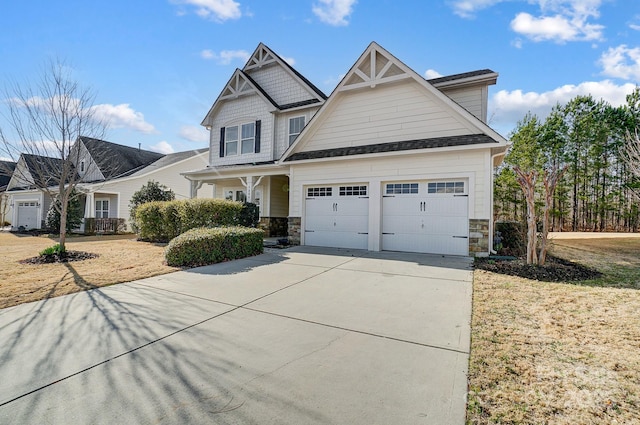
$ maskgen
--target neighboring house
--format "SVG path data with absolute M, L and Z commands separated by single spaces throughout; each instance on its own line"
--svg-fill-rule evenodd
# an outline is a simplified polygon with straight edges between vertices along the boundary
M 170 154 L 166 155 L 96 139 L 80 137 L 72 149 L 72 158 L 77 158 L 74 164 L 80 182 L 77 187 L 80 192 L 85 218 L 95 219 L 95 230 L 107 232 L 115 230 L 119 219 L 123 219 L 127 223 L 129 216 L 129 202 L 133 194 L 149 181 L 154 180 L 166 186 L 174 191 L 178 199 L 191 197 L 191 185 L 181 177 L 180 173 L 201 167 L 207 163 L 208 148 Z M 34 183 L 34 176 L 39 176 L 43 162 L 54 169 L 61 159 L 40 157 L 22 154 L 8 186 L 11 202 L 14 206 L 12 228 L 36 229 L 43 227 L 47 212 L 53 200 Z M 207 195 L 204 188 L 199 193 L 202 197 Z M 58 175 L 55 171 L 47 175 Z M 51 180 L 50 185 L 57 184 Z M 80 230 L 84 230 L 84 224 Z
M 8 201 L 9 195 L 5 192 L 17 163 L 10 161 L 0 161 L 0 228 L 4 227 L 4 223 L 9 221 L 12 216 L 13 209 Z
M 506 152 L 508 142 L 486 124 L 487 114 L 488 86 L 495 84 L 498 74 L 488 69 L 426 80 L 376 43 L 371 43 L 327 99 L 318 90 L 263 44 L 259 45 L 243 69 L 236 71 L 202 123 L 210 130 L 210 163 L 208 168 L 185 174 L 195 187 L 204 182 L 215 185 L 215 197 L 245 198 L 259 202 L 265 224 L 286 219 L 289 239 L 293 243 L 321 246 L 463 255 L 488 255 L 492 240 L 492 221 L 493 171 Z M 303 129 L 297 126 L 297 117 L 302 117 Z M 282 106 L 297 105 L 291 110 Z

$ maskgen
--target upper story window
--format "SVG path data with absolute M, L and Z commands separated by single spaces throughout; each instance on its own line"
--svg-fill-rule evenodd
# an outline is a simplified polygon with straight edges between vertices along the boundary
M 255 133 L 255 123 L 249 123 L 241 125 L 241 153 L 244 154 L 250 153 L 254 153 Z
M 304 115 L 299 117 L 289 118 L 289 146 L 293 143 L 304 127 L 305 125 L 305 119 Z
M 254 122 L 246 123 L 234 126 L 224 127 L 221 128 L 220 144 L 220 157 L 256 153 L 260 153 L 260 120 Z
M 85 160 L 81 161 L 80 166 L 80 172 L 84 172 L 85 170 L 85 161 L 83 161 Z

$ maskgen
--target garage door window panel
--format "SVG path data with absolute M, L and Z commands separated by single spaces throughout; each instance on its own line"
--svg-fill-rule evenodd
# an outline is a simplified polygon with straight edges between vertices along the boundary
M 428 183 L 427 188 L 428 194 L 465 194 L 464 182 L 457 182 L 432 182 Z
M 392 184 L 386 184 L 386 195 L 401 194 L 419 194 L 419 183 L 394 183 Z

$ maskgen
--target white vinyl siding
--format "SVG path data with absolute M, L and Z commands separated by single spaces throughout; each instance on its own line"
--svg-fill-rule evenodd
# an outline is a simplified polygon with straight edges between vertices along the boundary
M 486 218 L 490 217 L 489 179 L 485 178 L 491 171 L 488 154 L 482 150 L 469 151 L 431 152 L 393 157 L 393 161 L 383 156 L 376 158 L 313 163 L 292 165 L 290 188 L 293 193 L 289 216 L 302 216 L 302 207 L 300 200 L 304 199 L 306 193 L 299 193 L 303 185 L 319 185 L 326 183 L 354 180 L 391 182 L 396 179 L 400 183 L 415 178 L 423 180 L 442 180 L 457 176 L 466 176 L 469 182 L 469 218 Z
M 396 85 L 385 85 L 374 88 L 347 92 L 340 94 L 341 98 L 334 103 L 332 110 L 327 112 L 320 128 L 310 131 L 303 146 L 299 147 L 300 152 L 409 140 L 471 134 L 479 131 L 451 109 L 444 107 L 442 102 L 416 82 L 412 80 Z
M 215 166 L 222 165 L 229 165 L 237 163 L 256 162 L 273 160 L 273 117 L 263 99 L 257 95 L 248 95 L 232 100 L 227 100 L 220 105 L 210 132 L 210 146 L 209 165 Z M 237 146 L 237 154 L 220 158 L 220 128 L 225 126 L 225 140 L 227 140 L 227 132 L 230 127 L 236 127 L 243 124 L 254 123 L 259 120 L 261 121 L 260 140 L 260 153 L 247 153 L 240 156 L 241 146 Z
M 481 120 L 486 123 L 487 115 L 486 107 L 483 106 L 486 105 L 487 88 L 484 86 L 476 86 L 460 88 L 457 89 L 443 90 L 444 95 L 445 94 L 472 114 Z

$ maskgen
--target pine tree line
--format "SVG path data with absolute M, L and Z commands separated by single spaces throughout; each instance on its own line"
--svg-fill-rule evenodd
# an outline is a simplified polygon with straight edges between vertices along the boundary
M 537 116 L 529 114 L 520 121 L 510 137 L 513 144 L 495 178 L 494 210 L 498 221 L 526 221 L 526 204 L 522 191 L 518 185 L 514 171 L 515 166 L 526 169 L 558 169 L 566 167 L 566 171 L 557 186 L 551 211 L 551 231 L 638 231 L 640 226 L 640 200 L 637 195 L 640 183 L 627 168 L 624 159 L 625 145 L 640 126 L 640 88 L 636 87 L 635 91 L 626 97 L 627 103 L 616 108 L 603 100 L 597 101 L 591 96 L 578 96 L 564 105 L 556 105 L 546 119 L 540 120 Z M 542 187 L 537 190 L 537 205 L 543 206 Z

